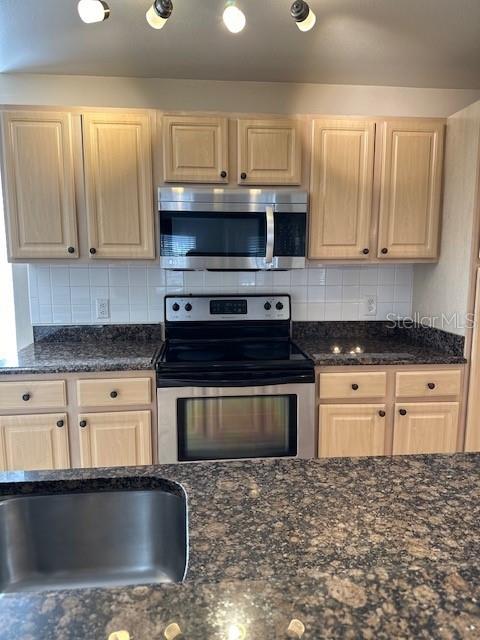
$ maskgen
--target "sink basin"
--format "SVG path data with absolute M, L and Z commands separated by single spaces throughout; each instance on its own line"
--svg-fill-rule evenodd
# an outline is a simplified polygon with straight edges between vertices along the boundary
M 64 588 L 102 587 L 152 583 L 181 582 L 186 572 L 188 552 L 187 510 L 185 493 L 180 486 L 170 483 L 173 488 L 123 490 L 14 497 L 0 501 L 0 592 L 39 591 Z

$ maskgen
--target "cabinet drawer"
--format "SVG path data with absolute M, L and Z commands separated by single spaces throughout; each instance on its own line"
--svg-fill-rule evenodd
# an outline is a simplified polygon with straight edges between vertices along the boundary
M 108 407 L 121 406 L 144 405 L 151 403 L 151 382 L 150 378 L 121 378 L 115 379 L 91 379 L 79 380 L 77 383 L 77 393 L 78 405 L 81 407 Z
M 6 410 L 17 410 L 21 409 L 28 411 L 31 409 L 56 408 L 66 407 L 66 385 L 64 380 L 55 380 L 53 381 L 38 381 L 0 382 L 0 414 Z
M 386 372 L 360 372 L 356 373 L 353 371 L 350 373 L 320 373 L 320 399 L 324 400 L 331 399 L 352 399 L 382 397 L 386 395 Z
M 396 374 L 396 398 L 419 397 L 417 398 L 459 396 L 461 388 L 461 370 L 458 369 L 454 370 L 448 370 L 412 372 L 400 372 Z

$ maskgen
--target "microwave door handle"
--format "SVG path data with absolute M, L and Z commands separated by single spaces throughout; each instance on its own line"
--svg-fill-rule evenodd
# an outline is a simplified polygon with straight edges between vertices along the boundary
M 268 264 L 272 264 L 273 260 L 275 229 L 274 214 L 274 209 L 273 205 L 267 205 L 266 210 L 266 255 L 265 262 Z

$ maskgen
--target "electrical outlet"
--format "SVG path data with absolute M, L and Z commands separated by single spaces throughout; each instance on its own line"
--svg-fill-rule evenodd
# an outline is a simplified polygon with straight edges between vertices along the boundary
M 109 310 L 109 300 L 105 299 L 97 298 L 96 301 L 96 319 L 100 320 L 103 319 L 109 319 L 110 315 Z
M 375 316 L 377 313 L 377 296 L 373 294 L 371 295 L 367 295 L 363 297 L 361 308 L 361 316 Z

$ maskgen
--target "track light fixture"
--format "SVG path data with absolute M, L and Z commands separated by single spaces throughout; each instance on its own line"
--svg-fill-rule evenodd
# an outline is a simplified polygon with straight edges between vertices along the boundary
M 105 0 L 79 0 L 77 7 L 78 13 L 82 21 L 86 23 L 102 22 L 110 16 L 110 8 Z M 155 0 L 146 13 L 146 20 L 151 27 L 158 30 L 163 28 L 173 12 L 173 0 Z M 300 31 L 306 32 L 312 29 L 316 22 L 316 15 L 305 0 L 295 0 L 291 6 L 290 13 Z M 227 0 L 223 13 L 223 21 L 227 29 L 234 34 L 241 32 L 246 24 L 246 18 L 244 13 L 237 5 L 236 0 Z
M 223 14 L 223 21 L 228 30 L 232 33 L 237 33 L 241 32 L 244 28 L 246 23 L 246 19 L 245 15 L 236 5 L 235 0 L 229 0 L 226 4 Z
M 151 27 L 158 30 L 164 27 L 173 10 L 173 5 L 172 0 L 154 0 L 153 4 L 148 10 L 146 14 L 146 20 Z
M 309 31 L 314 27 L 316 20 L 315 14 L 305 0 L 296 0 L 291 7 L 291 15 L 300 31 L 305 32 Z
M 101 22 L 107 19 L 110 14 L 110 9 L 106 1 L 100 0 L 79 0 L 77 7 L 78 13 L 82 21 L 88 24 L 97 22 Z

